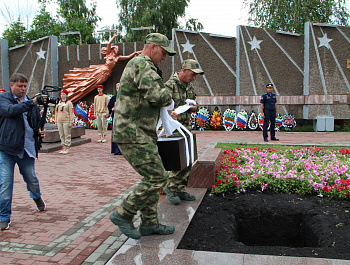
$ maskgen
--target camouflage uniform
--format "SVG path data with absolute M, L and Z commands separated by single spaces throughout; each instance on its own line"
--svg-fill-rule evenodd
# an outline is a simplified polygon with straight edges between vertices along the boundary
M 137 211 L 141 211 L 141 225 L 148 226 L 156 224 L 158 221 L 157 208 L 159 196 L 159 192 L 166 182 L 168 174 L 165 170 L 158 152 L 156 126 L 159 119 L 160 108 L 169 105 L 172 101 L 171 96 L 165 87 L 161 77 L 161 72 L 148 56 L 142 54 L 129 61 L 123 72 L 120 82 L 120 87 L 118 92 L 114 120 L 113 136 L 125 158 L 138 173 L 143 176 L 141 182 L 137 187 L 123 202 L 121 206 L 117 209 L 117 213 L 123 218 L 131 222 Z
M 186 99 L 190 99 L 195 100 L 196 96 L 192 82 L 186 83 L 181 82 L 178 76 L 178 73 L 174 73 L 170 78 L 165 84 L 168 90 L 171 94 L 174 101 L 175 106 L 173 107 L 177 108 L 178 106 L 185 105 Z M 186 192 L 186 187 L 188 183 L 190 173 L 192 168 L 192 164 L 180 171 L 174 171 L 169 174 L 169 176 L 166 187 L 167 187 L 169 191 L 176 192 Z M 178 115 L 177 120 L 189 130 L 191 130 L 191 111 L 190 110 Z M 179 136 L 181 135 L 174 133 L 174 135 Z

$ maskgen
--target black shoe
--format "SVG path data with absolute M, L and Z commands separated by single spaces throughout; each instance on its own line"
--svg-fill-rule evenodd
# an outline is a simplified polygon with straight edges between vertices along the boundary
M 266 138 L 263 139 L 265 140 L 263 141 L 268 142 L 268 139 Z
M 280 140 L 276 138 L 272 138 L 271 141 L 278 141 Z
M 43 199 L 41 197 L 38 199 L 33 199 L 37 206 L 37 209 L 40 211 L 44 211 L 46 209 L 46 205 Z

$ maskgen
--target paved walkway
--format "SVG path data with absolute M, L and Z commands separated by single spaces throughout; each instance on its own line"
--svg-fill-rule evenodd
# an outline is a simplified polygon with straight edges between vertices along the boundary
M 36 172 L 39 178 L 42 192 L 47 205 L 47 211 L 41 212 L 37 211 L 34 203 L 29 196 L 21 176 L 16 167 L 12 215 L 10 229 L 5 231 L 0 231 L 0 264 L 105 264 L 114 255 L 127 239 L 108 219 L 109 214 L 118 206 L 141 178 L 129 165 L 122 156 L 117 156 L 110 154 L 110 140 L 106 143 L 97 143 L 97 131 L 87 130 L 85 137 L 91 138 L 91 142 L 80 146 L 72 147 L 70 155 L 59 155 L 58 151 L 50 153 L 41 153 L 36 163 Z M 276 134 L 280 140 L 279 144 L 316 145 L 327 145 L 350 146 L 350 133 L 298 133 L 283 132 Z M 198 150 L 199 154 L 209 147 L 214 147 L 217 142 L 263 143 L 261 132 L 215 132 L 197 132 Z

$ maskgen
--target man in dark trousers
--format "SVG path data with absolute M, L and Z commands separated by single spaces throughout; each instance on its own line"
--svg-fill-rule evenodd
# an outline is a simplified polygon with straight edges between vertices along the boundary
M 277 102 L 276 95 L 272 92 L 274 87 L 272 83 L 269 83 L 266 85 L 267 93 L 263 94 L 261 98 L 260 105 L 261 114 L 264 119 L 263 130 L 263 137 L 265 142 L 268 142 L 268 135 L 267 130 L 269 123 L 270 122 L 271 122 L 270 127 L 271 140 L 274 141 L 278 141 L 280 140 L 275 137 L 275 121 L 277 114 Z

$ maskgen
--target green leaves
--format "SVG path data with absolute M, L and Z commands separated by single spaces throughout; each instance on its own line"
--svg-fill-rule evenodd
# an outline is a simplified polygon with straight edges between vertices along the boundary
M 171 40 L 172 28 L 179 28 L 178 18 L 185 16 L 185 8 L 188 6 L 189 0 L 117 0 L 117 4 L 121 9 L 119 16 L 120 22 L 126 33 L 123 41 L 143 41 L 148 32 L 147 30 L 140 30 L 134 31 L 130 28 L 134 28 L 154 26 L 153 32 L 159 32 L 165 35 Z M 196 27 L 200 26 L 197 22 Z
M 304 34 L 304 24 L 309 21 L 312 22 L 327 23 L 348 26 L 349 22 L 349 12 L 345 5 L 345 0 L 244 0 L 245 6 L 249 6 L 249 21 L 251 22 L 256 26 L 266 28 L 294 32 Z

